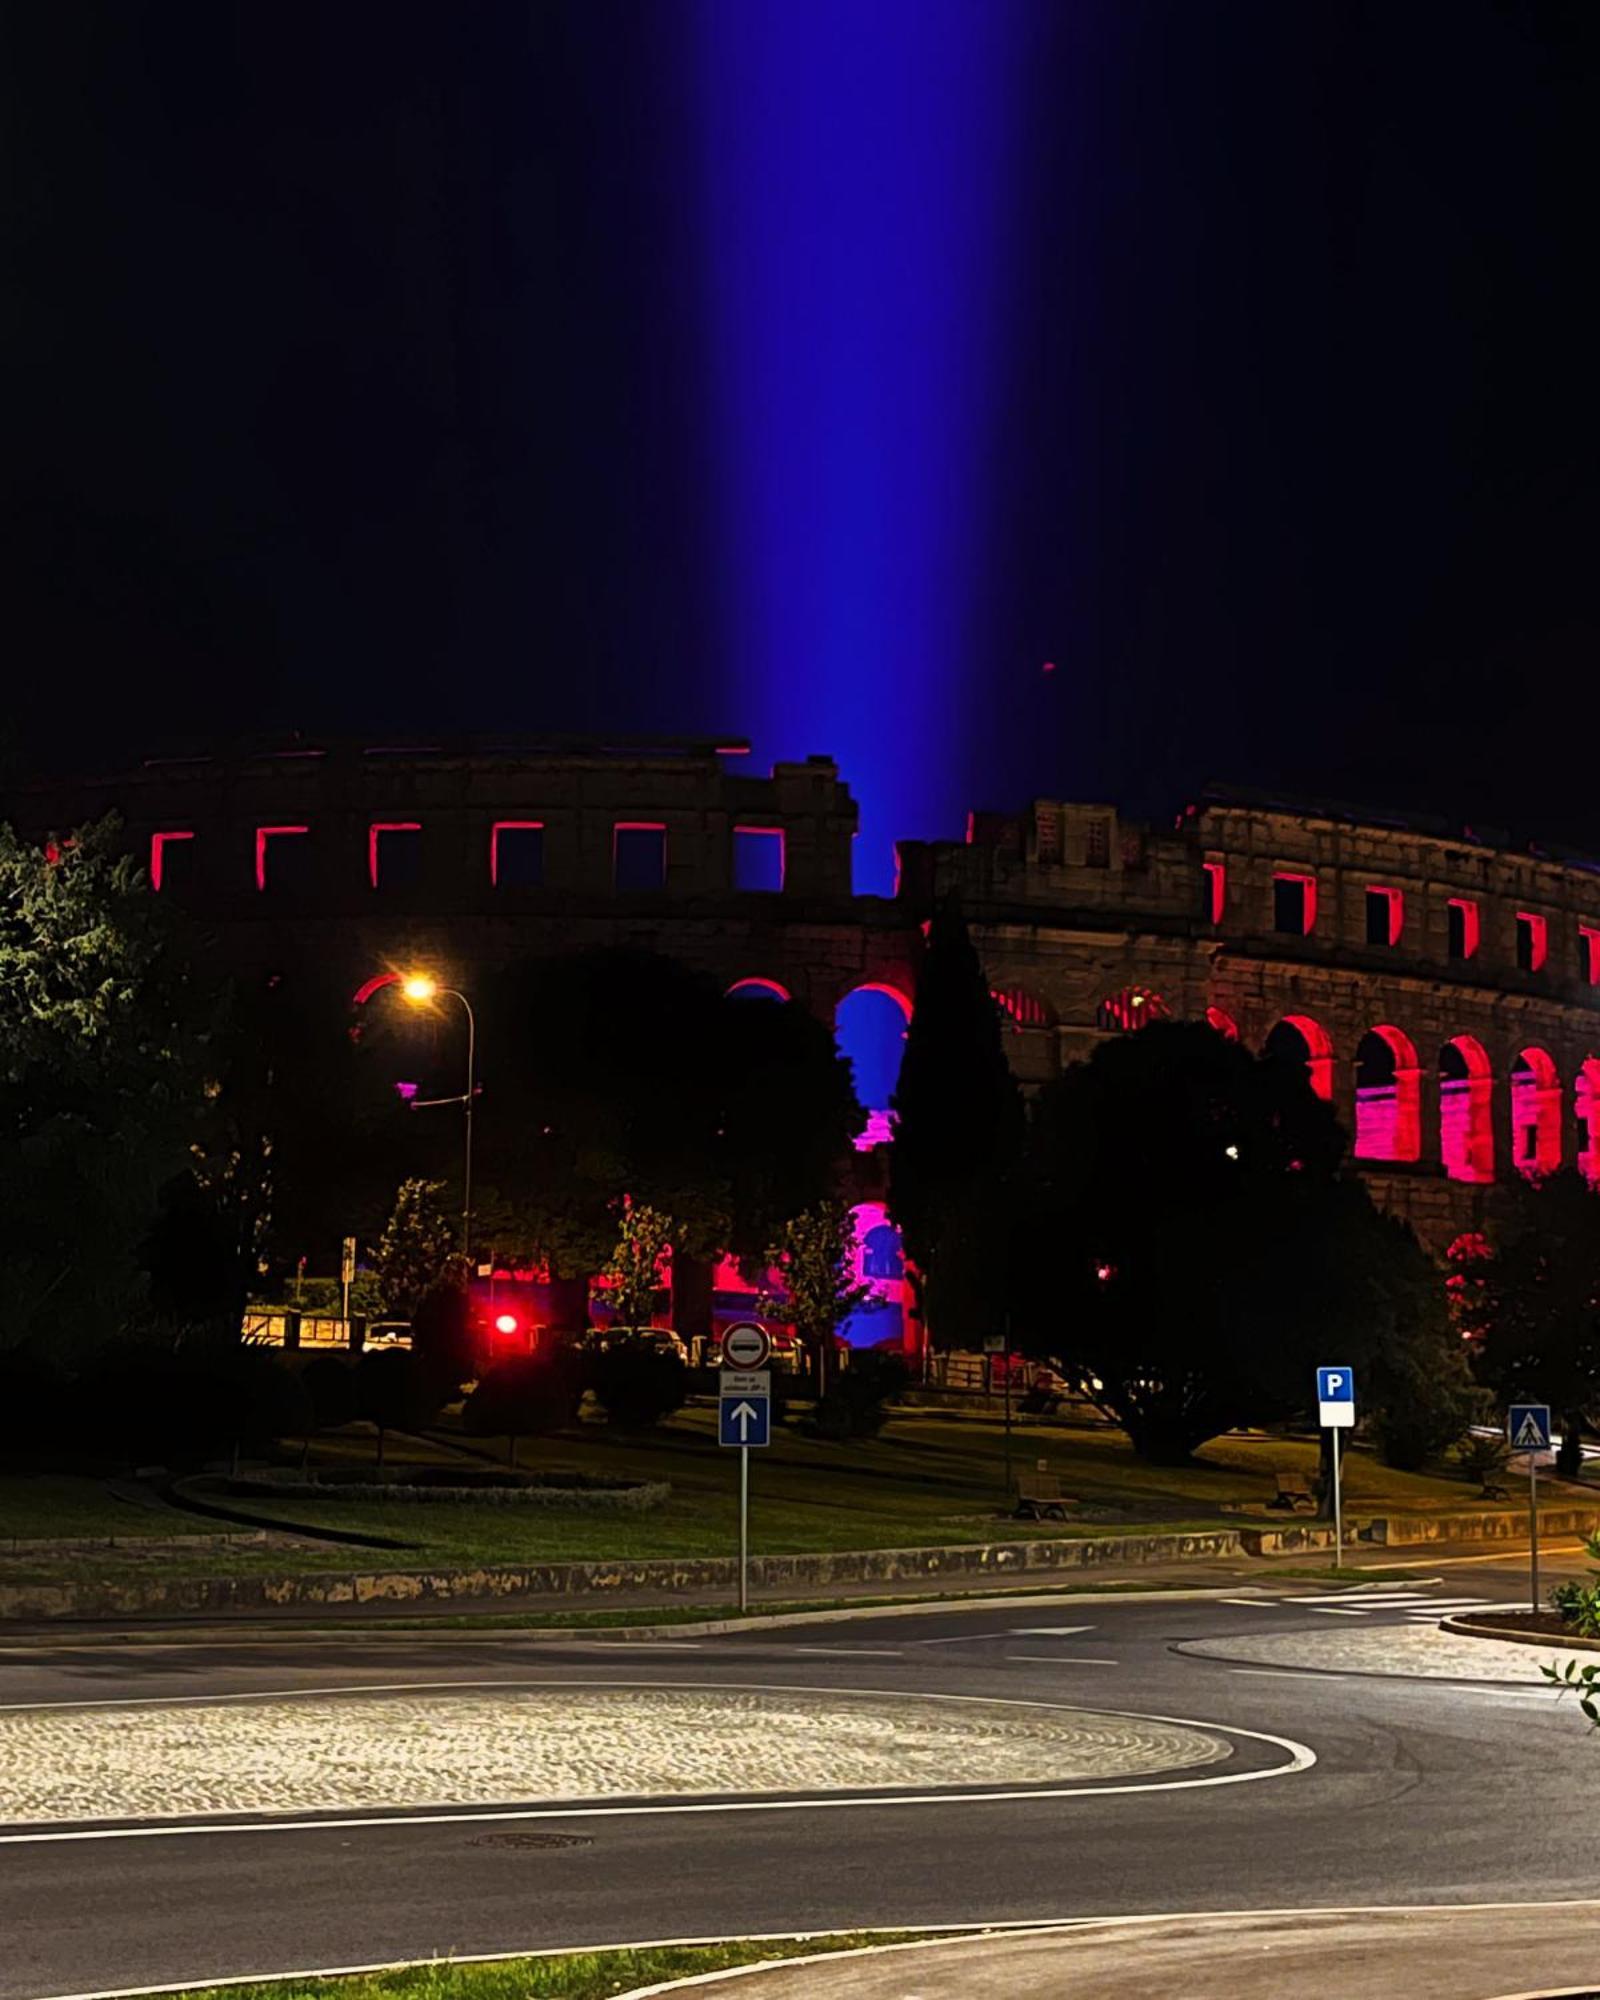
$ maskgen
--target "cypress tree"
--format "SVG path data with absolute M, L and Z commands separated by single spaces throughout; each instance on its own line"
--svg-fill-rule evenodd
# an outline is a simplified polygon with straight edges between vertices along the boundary
M 891 1155 L 890 1209 L 913 1267 L 929 1337 L 943 1347 L 973 1344 L 1002 1329 L 1007 1305 L 1010 1209 L 1023 1125 L 1021 1097 L 1003 1048 L 1000 1012 L 958 906 L 946 902 L 931 920 L 895 1099 L 896 1125 Z

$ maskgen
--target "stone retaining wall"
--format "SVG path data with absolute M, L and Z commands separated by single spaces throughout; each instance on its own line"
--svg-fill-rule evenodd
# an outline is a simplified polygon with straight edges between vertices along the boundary
M 398 1570 L 160 1581 L 151 1579 L 85 1584 L 0 1584 L 0 1619 L 226 1616 L 358 1605 L 403 1605 L 458 1600 L 599 1598 L 634 1590 L 673 1592 L 692 1598 L 737 1590 L 737 1563 L 732 1557 L 676 1560 L 599 1561 L 452 1569 Z M 910 1581 L 933 1577 L 966 1578 L 1083 1569 L 1108 1563 L 1141 1564 L 1237 1557 L 1244 1551 L 1237 1530 L 1198 1533 L 1109 1536 L 977 1544 L 970 1546 L 763 1557 L 751 1561 L 752 1584 L 815 1593 L 841 1583 Z

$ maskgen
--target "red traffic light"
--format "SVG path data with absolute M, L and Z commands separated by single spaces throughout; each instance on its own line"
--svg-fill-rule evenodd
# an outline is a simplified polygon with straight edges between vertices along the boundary
M 503 1335 L 515 1334 L 519 1329 L 520 1322 L 514 1314 L 508 1313 L 501 1313 L 494 1321 L 495 1330 Z

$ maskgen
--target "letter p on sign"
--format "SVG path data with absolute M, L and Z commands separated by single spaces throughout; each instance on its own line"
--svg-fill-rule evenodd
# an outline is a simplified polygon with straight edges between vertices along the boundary
M 1353 1427 L 1355 1420 L 1355 1407 L 1353 1372 L 1349 1367 L 1327 1366 L 1316 1370 L 1320 1425 L 1325 1428 Z

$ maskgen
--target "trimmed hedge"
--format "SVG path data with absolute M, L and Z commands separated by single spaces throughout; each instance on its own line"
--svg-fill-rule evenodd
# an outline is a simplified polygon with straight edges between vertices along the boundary
M 470 1504 L 570 1510 L 576 1512 L 643 1513 L 659 1508 L 670 1498 L 672 1489 L 668 1482 L 607 1482 L 576 1475 L 558 1481 L 552 1477 L 445 1484 L 430 1481 L 354 1479 L 307 1479 L 296 1476 L 266 1474 L 218 1482 L 230 1494 L 361 1502 Z

